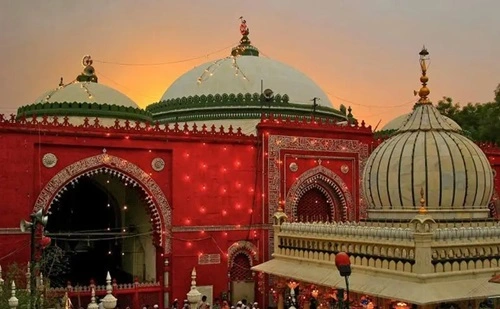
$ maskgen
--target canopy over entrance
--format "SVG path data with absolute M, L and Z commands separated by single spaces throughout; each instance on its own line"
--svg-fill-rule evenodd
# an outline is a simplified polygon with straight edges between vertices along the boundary
M 480 299 L 500 295 L 500 284 L 488 281 L 492 278 L 489 274 L 477 274 L 471 273 L 466 279 L 442 278 L 425 279 L 417 277 L 412 278 L 407 276 L 394 274 L 391 278 L 380 273 L 373 274 L 365 273 L 358 268 L 353 267 L 352 274 L 349 278 L 350 291 L 390 299 L 396 299 L 419 305 L 471 299 Z M 274 259 L 251 268 L 256 271 L 324 286 L 345 288 L 345 280 L 339 274 L 333 262 L 323 264 L 303 261 L 283 259 Z

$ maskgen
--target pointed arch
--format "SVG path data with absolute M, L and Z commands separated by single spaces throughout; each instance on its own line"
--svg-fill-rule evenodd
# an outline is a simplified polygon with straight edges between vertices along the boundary
M 39 194 L 34 205 L 33 212 L 43 209 L 48 211 L 55 200 L 62 190 L 66 190 L 66 186 L 80 177 L 96 174 L 102 171 L 111 173 L 125 179 L 130 179 L 140 187 L 147 195 L 146 199 L 154 232 L 156 236 L 157 245 L 163 246 L 165 253 L 170 253 L 170 243 L 168 235 L 171 224 L 171 209 L 166 197 L 158 185 L 150 175 L 136 165 L 124 159 L 104 153 L 99 155 L 86 158 L 69 165 L 56 174 L 44 187 Z
M 285 213 L 293 220 L 296 216 L 298 203 L 301 197 L 310 189 L 315 188 L 319 190 L 328 197 L 328 202 L 331 208 L 332 216 L 333 217 L 335 210 L 333 200 L 338 200 L 342 207 L 341 212 L 343 220 L 353 220 L 355 217 L 352 196 L 347 186 L 340 176 L 335 173 L 331 170 L 321 165 L 308 170 L 298 177 L 288 192 L 285 203 Z M 329 190 L 317 183 L 322 182 L 328 186 Z

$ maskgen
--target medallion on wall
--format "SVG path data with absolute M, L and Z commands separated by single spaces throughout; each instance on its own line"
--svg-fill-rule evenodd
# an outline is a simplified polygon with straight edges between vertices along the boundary
M 342 165 L 340 169 L 342 173 L 347 174 L 349 172 L 349 168 L 348 166 L 344 164 L 345 165 Z
M 163 170 L 165 166 L 165 163 L 163 159 L 159 158 L 154 158 L 151 163 L 152 169 L 158 172 L 159 172 Z
M 42 162 L 45 167 L 50 168 L 54 167 L 57 163 L 58 160 L 56 156 L 52 153 L 46 153 L 42 158 Z
M 289 165 L 289 169 L 293 172 L 296 172 L 298 170 L 298 166 L 297 163 L 294 162 Z

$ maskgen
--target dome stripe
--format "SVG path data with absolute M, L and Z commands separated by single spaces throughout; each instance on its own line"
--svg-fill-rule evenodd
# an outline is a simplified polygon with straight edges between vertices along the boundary
M 445 202 L 450 200 L 450 207 L 453 207 L 457 190 L 456 186 L 457 176 L 455 173 L 446 173 L 441 172 L 441 177 L 443 180 L 443 186 L 441 190 L 441 196 L 445 192 L 451 192 L 451 197 L 447 193 L 446 197 L 442 198 L 441 202 L 438 207 L 442 207 L 445 203 Z M 448 157 L 448 159 L 441 162 L 442 171 L 450 171 L 448 170 L 454 171 L 456 167 L 455 168 L 455 163 L 453 159 L 453 152 L 450 146 L 447 142 L 443 135 L 443 134 L 436 133 L 436 138 L 440 137 L 438 138 L 442 141 L 437 143 L 441 146 L 445 150 L 447 150 L 447 157 L 444 153 L 443 158 Z M 445 184 L 447 184 L 450 183 L 452 187 L 452 190 L 446 190 Z M 449 181 L 444 181 L 445 177 Z M 447 166 L 446 165 L 450 164 L 451 164 L 451 167 Z
M 439 150 L 439 146 L 435 135 L 435 132 L 431 131 L 431 135 L 434 141 L 434 146 L 435 144 L 437 154 L 436 159 L 437 157 L 437 163 L 439 171 L 439 194 L 437 207 L 438 205 L 440 208 L 442 201 L 442 192 L 443 192 L 442 188 L 443 178 L 441 162 L 441 154 Z
M 387 161 L 386 176 L 387 174 L 386 188 L 387 198 L 391 209 L 394 206 L 391 197 L 392 196 L 390 188 L 395 185 L 399 185 L 399 170 L 400 166 L 399 164 L 397 176 L 397 181 L 393 183 L 391 180 L 393 173 L 391 173 L 391 163 L 392 163 L 396 162 L 393 160 L 393 155 L 396 149 L 396 148 L 400 148 L 399 143 L 401 141 L 403 141 L 403 147 L 406 140 L 407 139 L 403 139 L 404 135 L 403 134 L 393 139 L 395 140 L 395 144 L 392 148 L 392 150 L 389 155 Z
M 379 202 L 382 207 L 385 206 L 385 201 L 382 200 L 380 183 L 382 182 L 381 179 L 381 175 L 384 175 L 386 179 L 385 179 L 384 183 L 386 184 L 388 180 L 387 178 L 387 174 L 381 174 L 380 169 L 381 171 L 382 161 L 386 156 L 385 154 L 388 149 L 395 148 L 391 145 L 393 144 L 398 140 L 395 138 L 390 140 L 389 140 L 387 144 L 383 147 L 383 151 L 380 156 L 377 156 L 376 159 L 378 159 L 377 170 L 376 174 L 377 180 L 376 182 L 377 186 L 376 185 L 377 190 L 376 191 L 378 199 Z
M 452 208 L 456 205 L 461 206 L 465 206 L 468 193 L 469 185 L 468 176 L 467 163 L 464 157 L 463 151 L 456 139 L 455 139 L 453 135 L 448 132 L 445 133 L 451 138 L 449 140 L 453 142 L 457 148 L 459 153 L 459 158 L 457 158 L 458 162 L 455 163 L 459 164 L 460 161 L 463 166 L 464 186 L 463 190 L 459 190 L 457 191 L 455 196 L 457 197 L 456 202 L 458 202 L 462 201 L 461 204 L 452 204 Z M 458 169 L 453 170 L 460 175 L 460 170 Z M 463 198 L 461 199 L 458 195 L 462 194 L 463 192 Z
M 479 188 L 479 177 L 478 173 L 481 172 L 478 170 L 477 163 L 475 157 L 475 156 L 471 150 L 470 143 L 468 143 L 462 138 L 458 138 L 462 144 L 463 144 L 465 149 L 468 151 L 470 160 L 472 161 L 472 164 L 468 164 L 472 167 L 474 167 L 474 173 L 467 173 L 468 180 L 469 178 L 471 182 L 474 180 L 475 185 L 472 191 L 473 191 L 473 195 L 469 205 L 467 203 L 463 206 L 471 206 L 477 205 L 476 202 L 477 195 Z
M 373 195 L 374 182 L 372 182 L 372 172 L 375 160 L 379 153 L 383 147 L 388 141 L 387 140 L 377 147 L 370 157 L 367 163 L 364 174 L 364 180 L 363 180 L 366 184 L 366 188 L 370 188 L 370 190 L 364 190 L 365 192 L 369 192 L 369 197 L 367 196 L 364 198 L 370 199 L 372 205 L 376 205 L 375 200 Z M 378 179 L 375 179 L 375 184 L 377 180 Z
M 405 206 L 403 202 L 402 185 L 401 187 L 402 179 L 401 181 L 402 170 L 403 154 L 405 153 L 405 149 L 409 144 L 408 142 L 410 138 L 411 138 L 413 134 L 409 133 L 405 133 L 400 135 L 402 136 L 406 135 L 407 137 L 404 142 L 404 144 L 401 150 L 399 159 L 398 174 L 398 184 L 397 182 L 400 203 L 401 207 Z
M 486 190 L 488 183 L 491 187 L 492 183 L 489 184 L 488 177 L 486 172 L 487 168 L 485 168 L 485 163 L 489 164 L 484 154 L 475 144 L 468 140 L 464 140 L 463 142 L 468 144 L 469 151 L 471 151 L 472 158 L 474 162 L 479 161 L 481 170 L 477 169 L 476 177 L 479 177 L 479 173 L 481 173 L 483 182 L 480 187 L 479 179 L 478 178 L 477 189 L 482 188 L 482 194 L 477 194 L 478 189 L 476 191 L 477 197 L 480 198 L 477 203 L 475 198 L 473 205 L 486 205 L 489 203 L 489 199 L 487 196 L 487 190 Z M 474 153 L 476 154 L 472 154 L 472 150 Z M 478 165 L 475 166 L 478 167 Z
M 418 138 L 421 132 L 419 131 L 418 130 L 416 134 L 415 141 L 413 142 L 413 146 L 411 160 L 411 166 L 410 164 L 411 169 L 410 174 L 411 172 L 411 188 L 410 188 L 412 195 L 412 199 L 413 207 L 416 208 L 417 203 L 415 200 L 415 177 L 414 173 L 415 169 L 415 152 Z

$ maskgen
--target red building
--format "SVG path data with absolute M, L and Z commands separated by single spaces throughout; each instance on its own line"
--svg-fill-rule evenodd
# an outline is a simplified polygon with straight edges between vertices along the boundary
M 29 260 L 29 234 L 20 231 L 19 222 L 42 208 L 49 213 L 49 223 L 44 230 L 52 239 L 52 244 L 71 254 L 71 273 L 64 277 L 74 285 L 88 285 L 90 278 L 102 283 L 108 270 L 118 283 L 141 282 L 157 282 L 159 290 L 157 301 L 161 303 L 184 298 L 189 289 L 191 269 L 197 270 L 197 286 L 211 298 L 250 299 L 267 306 L 267 279 L 253 274 L 249 267 L 270 259 L 273 244 L 271 217 L 278 207 L 283 207 L 291 219 L 301 221 L 354 221 L 364 217 L 365 207 L 360 180 L 366 159 L 377 144 L 370 127 L 356 120 L 344 107 L 334 108 L 325 93 L 305 75 L 284 64 L 259 56 L 258 49 L 251 44 L 245 24 L 240 45 L 232 49 L 231 56 L 198 67 L 180 77 L 165 93 L 159 102 L 142 109 L 124 95 L 99 83 L 90 56 L 83 59 L 84 70 L 72 83 L 59 85 L 30 104 L 19 108 L 17 115 L 0 117 L 0 159 L 3 164 L 0 174 L 3 215 L 0 219 L 0 252 L 2 266 L 14 261 L 25 263 Z M 485 144 L 484 150 L 496 171 L 500 170 L 500 150 Z M 496 189 L 500 188 L 499 178 L 495 177 Z

